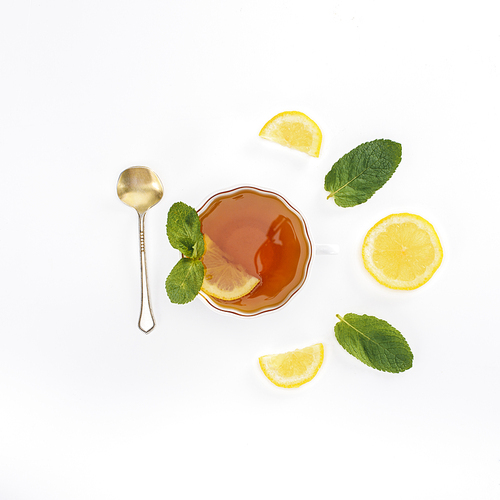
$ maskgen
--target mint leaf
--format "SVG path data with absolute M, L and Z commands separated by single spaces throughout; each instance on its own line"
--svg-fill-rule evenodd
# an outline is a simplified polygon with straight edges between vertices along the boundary
M 340 321 L 334 327 L 335 335 L 341 346 L 349 353 L 367 365 L 378 370 L 394 373 L 402 372 L 412 367 L 413 355 L 409 346 L 400 332 L 385 321 L 372 316 L 365 315 L 361 316 L 350 313 L 343 317 L 337 315 Z
M 165 285 L 167 294 L 172 303 L 181 304 L 185 304 L 193 300 L 197 295 L 202 286 L 205 270 L 203 263 L 199 260 L 195 260 L 190 258 L 181 258 L 172 270 L 166 280 Z
M 169 241 L 172 247 L 180 251 L 184 256 L 197 259 L 203 255 L 204 249 L 204 244 L 203 235 L 201 232 L 201 224 L 196 210 L 182 202 L 177 202 L 172 205 L 168 213 L 166 230 Z
M 166 291 L 171 302 L 178 304 L 184 304 L 193 300 L 199 292 L 203 282 L 205 271 L 204 265 L 200 260 L 204 252 L 205 245 L 198 214 L 193 208 L 180 201 L 172 205 L 168 213 L 166 230 L 169 241 L 172 246 L 184 255 L 174 267 L 167 278 L 165 284 Z
M 333 196 L 336 204 L 342 207 L 351 207 L 365 202 L 390 179 L 401 161 L 402 148 L 401 144 L 385 139 L 380 139 L 369 142 L 363 143 L 345 155 L 334 164 L 325 178 L 325 190 L 330 193 L 328 198 Z

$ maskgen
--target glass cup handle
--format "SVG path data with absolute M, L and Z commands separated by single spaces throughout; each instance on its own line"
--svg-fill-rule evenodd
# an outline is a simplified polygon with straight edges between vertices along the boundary
M 335 244 L 316 244 L 315 247 L 315 251 L 316 255 L 337 255 L 341 252 L 340 251 L 339 245 Z

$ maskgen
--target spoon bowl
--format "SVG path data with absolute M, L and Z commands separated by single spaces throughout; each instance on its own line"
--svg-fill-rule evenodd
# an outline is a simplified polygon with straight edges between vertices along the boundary
M 119 178 L 117 186 L 117 193 L 120 200 L 129 206 L 136 209 L 139 214 L 144 213 L 150 208 L 157 204 L 162 199 L 163 193 L 163 187 L 159 178 L 153 171 L 146 167 L 131 167 L 122 172 Z
M 125 170 L 120 174 L 117 185 L 117 194 L 120 200 L 137 211 L 139 218 L 139 231 L 141 266 L 141 307 L 138 325 L 141 330 L 148 334 L 154 327 L 155 322 L 150 301 L 147 273 L 144 230 L 144 223 L 146 212 L 163 198 L 163 186 L 159 178 L 153 171 L 146 167 L 132 167 Z

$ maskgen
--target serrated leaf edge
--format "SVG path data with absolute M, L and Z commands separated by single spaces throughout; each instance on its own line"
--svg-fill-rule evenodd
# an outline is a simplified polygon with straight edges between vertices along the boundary
M 169 292 L 167 288 L 167 284 L 175 268 L 178 264 L 184 260 L 188 260 L 194 262 L 195 262 L 201 259 L 195 259 L 187 257 L 183 257 L 177 262 L 171 270 L 165 281 L 165 288 L 168 296 L 171 302 L 175 304 L 179 304 L 183 305 L 193 301 L 196 297 L 201 289 L 201 284 L 200 288 L 196 294 L 194 294 L 192 298 L 185 302 L 178 302 L 174 301 Z M 193 271 L 196 268 L 191 267 L 185 275 L 183 280 L 181 284 L 177 285 L 177 288 L 182 288 L 182 285 L 187 281 L 188 277 Z
M 185 254 L 186 257 L 198 259 L 201 258 L 201 255 L 198 256 L 196 252 L 196 245 L 198 238 L 189 238 L 189 243 L 192 243 L 192 245 L 186 244 L 184 249 L 181 245 L 175 244 L 174 237 L 180 240 L 177 229 L 172 229 L 172 220 L 177 216 L 173 214 L 174 207 L 181 207 L 182 210 L 188 209 L 188 216 L 191 211 L 198 217 L 195 209 L 189 205 L 181 201 L 179 201 L 172 204 L 168 212 L 167 217 L 166 232 L 168 240 L 171 246 L 175 249 Z M 191 249 L 190 255 L 187 254 L 186 249 Z M 198 220 L 198 229 L 200 229 L 199 222 L 199 217 Z M 184 217 L 184 223 L 186 220 Z M 203 236 L 200 230 L 200 234 Z
M 338 314 L 336 314 L 336 317 L 354 330 L 373 343 L 386 352 L 390 352 L 383 346 L 376 342 L 368 336 L 361 331 L 356 328 L 342 317 Z M 407 345 L 411 352 L 411 349 L 408 344 L 406 340 L 397 329 L 396 330 L 393 326 L 386 322 L 389 326 L 397 331 L 402 337 L 406 345 Z M 378 368 L 377 368 L 370 364 L 371 367 L 381 371 L 388 371 Z M 376 318 L 380 321 L 384 321 L 378 318 Z M 413 357 L 413 353 L 410 354 L 412 354 L 412 359 Z M 397 372 L 395 373 L 399 373 L 401 372 Z M 395 372 L 390 372 L 393 373 Z
M 338 189 L 334 191 L 332 191 L 326 188 L 326 178 L 325 176 L 325 190 L 330 193 L 327 197 L 327 199 L 334 197 L 336 204 L 343 208 L 352 207 L 364 203 L 364 202 L 358 203 L 354 205 L 342 205 L 337 202 L 335 195 L 355 180 L 366 172 L 370 167 L 368 166 L 361 172 L 346 183 Z M 402 145 L 390 139 L 376 139 L 371 141 L 367 141 L 357 146 L 345 154 L 340 158 L 335 163 L 327 174 L 326 177 L 333 169 L 338 167 L 334 166 L 355 150 L 365 144 L 372 143 L 378 141 L 388 141 L 397 144 Z M 401 161 L 401 157 L 400 159 L 393 172 L 392 172 L 384 183 L 384 184 L 388 182 L 393 176 L 395 171 L 398 167 Z M 365 202 L 369 199 L 381 188 L 377 188 L 365 201 Z
M 330 191 L 330 193 L 327 197 L 327 199 L 329 199 L 334 196 L 343 189 L 355 180 L 366 172 L 369 168 L 370 167 L 366 167 L 365 169 L 338 189 L 334 191 Z M 334 167 L 337 168 L 339 167 Z
M 382 349 L 386 350 L 388 349 L 386 349 L 378 343 L 376 342 L 368 336 L 361 331 L 356 328 L 351 324 L 344 319 L 344 317 L 343 317 L 338 314 L 337 313 L 336 317 L 345 323 L 354 330 L 359 333 L 370 341 L 382 348 Z
M 203 256 L 205 248 L 205 244 L 203 236 L 200 228 L 201 240 L 203 249 L 200 255 L 196 251 L 196 241 L 193 245 L 192 250 L 192 255 L 188 256 L 183 256 L 174 266 L 171 270 L 165 281 L 165 287 L 167 295 L 172 303 L 179 304 L 186 304 L 194 300 L 198 294 L 201 289 L 202 282 L 198 290 L 191 299 L 186 302 L 175 302 L 170 295 L 167 289 L 167 283 L 172 274 L 175 267 L 184 259 L 192 261 L 192 262 L 201 261 L 201 257 Z M 171 246 L 182 253 L 182 249 L 181 249 L 174 245 L 171 239 L 171 231 L 169 231 L 169 216 L 174 206 L 184 206 L 194 211 L 198 215 L 195 210 L 189 205 L 183 202 L 179 201 L 172 204 L 167 215 L 167 219 L 166 230 L 167 238 Z M 183 284 L 187 279 L 187 274 L 184 279 Z M 177 287 L 180 288 L 181 286 Z

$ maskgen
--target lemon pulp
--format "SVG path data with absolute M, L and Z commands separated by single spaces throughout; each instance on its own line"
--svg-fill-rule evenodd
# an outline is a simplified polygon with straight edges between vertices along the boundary
M 304 152 L 314 157 L 318 157 L 320 150 L 322 139 L 322 134 L 320 129 L 316 123 L 305 114 L 297 111 L 287 111 L 278 114 L 269 120 L 260 131 L 259 136 L 290 148 Z
M 265 355 L 259 358 L 259 363 L 262 370 L 266 377 L 274 384 L 280 387 L 287 388 L 298 387 L 313 379 L 321 367 L 324 357 L 324 349 L 323 344 L 319 343 L 311 346 L 280 354 Z
M 362 250 L 362 256 L 365 267 L 372 276 L 383 285 L 394 289 L 409 290 L 420 287 L 429 280 L 441 264 L 443 256 L 442 247 L 438 236 L 433 226 L 425 219 L 417 215 L 405 213 L 390 215 L 381 220 L 370 229 L 365 238 Z
M 260 280 L 246 272 L 242 265 L 231 262 L 230 258 L 205 234 L 204 236 L 205 246 L 205 251 L 201 260 L 205 267 L 205 276 L 202 285 L 201 290 L 208 295 L 221 300 L 230 301 L 238 299 L 248 294 L 259 284 Z

